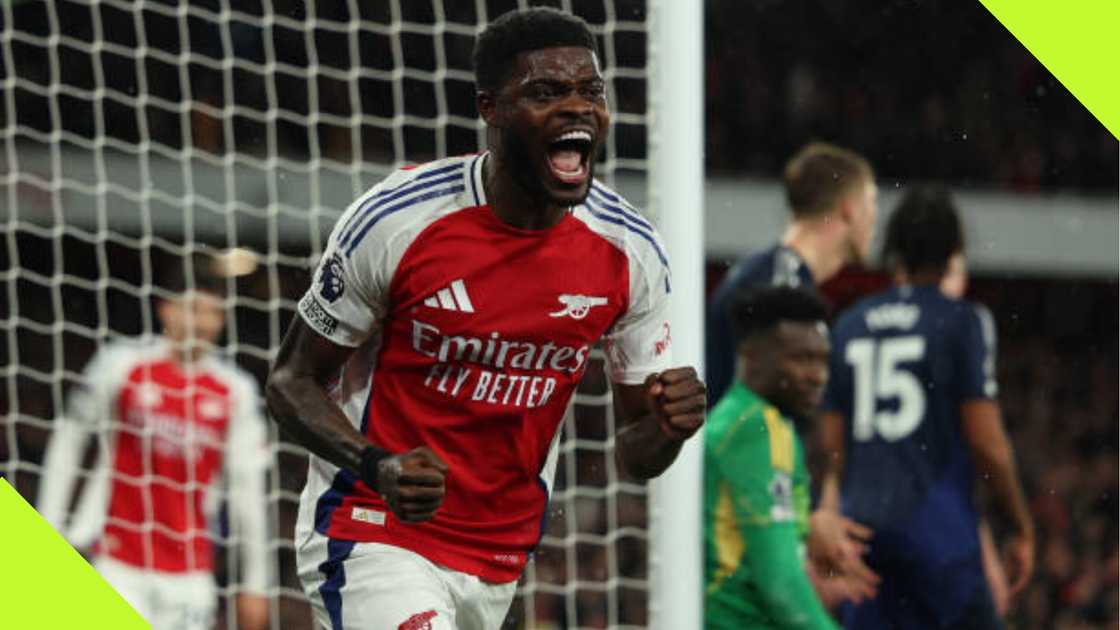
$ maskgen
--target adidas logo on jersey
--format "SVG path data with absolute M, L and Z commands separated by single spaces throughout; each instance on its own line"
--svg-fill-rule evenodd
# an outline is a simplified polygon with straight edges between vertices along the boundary
M 439 290 L 433 295 L 424 300 L 423 304 L 428 307 L 440 309 L 470 313 L 474 312 L 473 305 L 466 290 L 465 283 L 461 278 L 451 282 L 449 286 Z

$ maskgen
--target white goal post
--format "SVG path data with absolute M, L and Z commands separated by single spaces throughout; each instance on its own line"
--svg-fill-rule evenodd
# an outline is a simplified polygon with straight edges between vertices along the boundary
M 674 284 L 671 311 L 674 360 L 679 365 L 692 365 L 703 375 L 704 321 L 704 248 L 703 3 L 668 0 L 651 0 L 650 69 L 650 126 L 649 206 L 666 241 Z M 703 430 L 686 443 L 674 465 L 652 484 L 650 515 L 652 580 L 650 602 L 651 627 L 657 630 L 703 627 L 703 577 L 702 484 Z

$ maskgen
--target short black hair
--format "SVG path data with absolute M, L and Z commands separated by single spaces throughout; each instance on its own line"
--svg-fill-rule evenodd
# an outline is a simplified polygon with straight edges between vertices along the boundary
M 882 260 L 887 270 L 900 265 L 909 272 L 929 271 L 944 272 L 951 257 L 964 249 L 964 236 L 958 213 L 951 195 L 943 186 L 920 185 L 912 188 L 905 194 L 889 220 L 886 232 Z
M 739 341 L 770 333 L 783 321 L 802 323 L 812 323 L 826 321 L 829 309 L 817 294 L 806 289 L 784 286 L 749 289 L 736 295 L 729 307 L 730 319 Z
M 218 296 L 224 296 L 226 292 L 226 280 L 215 272 L 214 260 L 207 256 L 198 256 L 190 258 L 179 258 L 167 264 L 159 275 L 159 287 L 169 294 L 179 295 L 191 290 L 203 291 Z
M 507 79 L 516 55 L 523 52 L 556 47 L 583 47 L 597 53 L 596 40 L 587 23 L 581 18 L 550 7 L 537 7 L 524 10 L 508 12 L 491 22 L 477 38 L 473 56 L 477 89 L 489 91 L 498 89 Z

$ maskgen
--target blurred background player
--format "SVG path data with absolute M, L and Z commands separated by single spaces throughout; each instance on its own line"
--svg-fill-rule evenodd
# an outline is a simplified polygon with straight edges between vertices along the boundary
M 553 9 L 538 8 L 504 14 L 481 32 L 474 49 L 478 109 L 487 127 L 487 151 L 399 170 L 351 205 L 337 222 L 316 275 L 283 342 L 268 385 L 268 404 L 277 420 L 313 452 L 296 535 L 301 578 L 319 624 L 332 628 L 494 629 L 502 624 L 529 556 L 541 540 L 558 451 L 560 425 L 594 344 L 605 339 L 618 419 L 615 451 L 620 468 L 637 479 L 657 477 L 674 461 L 682 445 L 702 424 L 706 402 L 703 385 L 692 368 L 671 368 L 668 265 L 657 232 L 625 200 L 593 179 L 593 169 L 611 122 L 594 37 L 584 20 Z
M 853 151 L 825 143 L 815 142 L 803 147 L 786 163 L 783 174 L 784 188 L 792 219 L 780 242 L 763 251 L 747 254 L 736 263 L 713 293 L 707 307 L 705 336 L 706 354 L 705 372 L 710 404 L 715 404 L 733 380 L 739 339 L 728 312 L 736 296 L 752 288 L 775 286 L 799 287 L 812 292 L 848 264 L 865 261 L 868 255 L 876 219 L 878 194 L 872 167 L 866 159 Z M 866 528 L 831 511 L 814 513 L 810 545 L 818 557 L 831 559 L 833 570 L 867 575 L 868 571 L 859 558 L 848 553 L 870 534 Z M 811 417 L 794 414 L 792 418 L 801 438 L 809 442 L 811 470 L 819 470 L 812 446 L 815 441 L 810 431 Z
M 752 287 L 767 286 L 803 287 L 812 292 L 848 264 L 865 261 L 870 250 L 877 210 L 877 189 L 872 168 L 867 160 L 855 152 L 825 143 L 806 144 L 784 167 L 783 183 L 792 218 L 781 241 L 764 250 L 747 254 L 733 266 L 712 294 L 707 307 L 705 370 L 711 405 L 719 400 L 735 378 L 737 338 L 727 311 L 737 294 Z
M 1028 583 L 1034 564 L 1034 528 L 1017 474 L 1013 451 L 1003 428 L 995 378 L 995 328 L 990 313 L 984 307 L 946 295 L 941 285 L 951 274 L 951 260 L 963 252 L 964 240 L 959 218 L 948 193 L 938 189 L 911 189 L 889 221 L 884 252 L 888 266 L 894 269 L 897 286 L 858 303 L 841 316 L 834 327 L 830 382 L 821 420 L 823 442 L 831 460 L 822 490 L 821 509 L 838 509 L 876 529 L 867 563 L 884 578 L 878 596 L 846 611 L 843 620 L 849 628 L 1001 628 L 984 575 L 973 496 L 977 479 L 1007 517 L 1014 532 L 1005 548 L 1012 596 Z
M 70 393 L 65 416 L 58 419 L 46 453 L 37 509 L 76 548 L 93 556 L 92 565 L 155 629 L 206 630 L 212 627 L 217 606 L 212 534 L 223 471 L 227 477 L 227 503 L 232 530 L 240 539 L 242 591 L 236 599 L 241 628 L 254 630 L 268 626 L 267 588 L 270 580 L 265 479 L 270 459 L 256 382 L 240 369 L 214 356 L 213 347 L 225 327 L 224 281 L 197 263 L 189 276 L 180 264 L 168 270 L 156 308 L 162 334 L 114 341 L 100 348 L 84 370 L 82 386 Z M 68 518 L 72 489 L 89 442 L 96 441 L 97 458 L 73 514 Z
M 1007 615 L 1010 609 L 1010 589 L 989 522 L 982 515 L 978 532 L 981 548 L 983 568 L 997 614 L 1002 618 Z M 965 255 L 962 251 L 954 254 L 949 260 L 946 271 L 940 283 L 941 291 L 947 296 L 954 299 L 963 299 L 968 289 L 968 273 Z M 893 270 L 895 284 L 907 284 L 906 272 L 901 266 L 895 265 Z
M 828 375 L 829 340 L 826 325 L 827 309 L 820 297 L 802 288 L 758 288 L 734 300 L 730 314 L 739 339 L 737 380 L 714 408 L 705 430 L 705 626 L 710 629 L 782 628 L 836 628 L 821 600 L 860 599 L 875 594 L 875 576 L 864 574 L 820 578 L 807 560 L 804 543 L 809 533 L 809 482 L 801 442 L 789 417 L 794 413 L 810 418 L 820 401 Z

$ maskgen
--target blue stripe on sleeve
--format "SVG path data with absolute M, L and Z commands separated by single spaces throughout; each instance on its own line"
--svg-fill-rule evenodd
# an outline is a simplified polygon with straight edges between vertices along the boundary
M 389 202 L 411 193 L 427 189 L 433 186 L 452 181 L 459 175 L 463 167 L 463 162 L 425 172 L 393 189 L 384 190 L 363 201 L 362 205 L 347 221 L 340 233 L 339 245 L 344 247 L 352 237 L 357 226 L 380 207 Z M 431 179 L 448 173 L 453 173 L 437 179 Z
M 654 229 L 652 225 L 642 217 L 640 213 L 619 196 L 612 193 L 595 182 L 590 190 L 591 194 L 599 200 L 608 203 L 613 204 L 611 207 L 627 216 L 642 227 L 650 231 Z
M 472 160 L 467 170 L 467 179 L 470 185 L 472 195 L 476 206 L 481 206 L 481 201 L 478 193 L 475 175 L 475 169 L 479 161 L 482 157 L 482 155 L 478 155 Z
M 584 207 L 595 217 L 613 224 L 623 226 L 629 231 L 643 238 L 653 247 L 659 259 L 665 267 L 669 267 L 667 257 L 651 233 L 644 230 L 619 209 L 609 206 L 604 206 L 601 202 L 597 202 L 589 197 Z
M 346 256 L 350 256 L 364 237 L 380 220 L 389 215 L 399 211 L 416 205 L 422 202 L 441 197 L 460 193 L 466 189 L 461 182 L 452 186 L 427 191 L 415 197 L 407 198 L 400 202 L 385 208 L 368 220 L 355 235 L 346 250 Z

